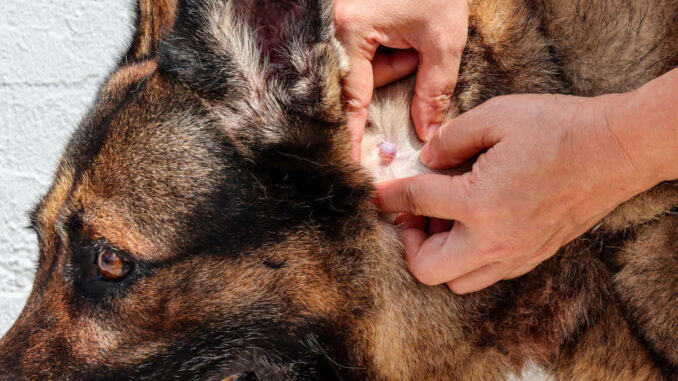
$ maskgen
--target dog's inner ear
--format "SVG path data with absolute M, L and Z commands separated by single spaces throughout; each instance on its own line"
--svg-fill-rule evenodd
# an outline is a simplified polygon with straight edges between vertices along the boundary
M 301 147 L 293 154 L 308 157 L 305 146 L 326 147 L 330 138 L 340 142 L 344 120 L 341 99 L 341 79 L 347 67 L 342 48 L 335 38 L 332 13 L 332 3 L 328 0 L 181 0 L 178 7 L 176 24 L 161 47 L 159 69 L 168 78 L 175 78 L 210 103 L 212 110 L 229 136 L 247 151 L 272 146 Z
M 177 0 L 138 0 L 136 6 L 136 18 L 135 22 L 136 26 L 132 42 L 125 56 L 126 61 L 138 61 L 152 57 L 158 52 L 160 42 L 169 32 L 174 24 L 177 5 Z
M 298 1 L 290 0 L 246 0 L 244 1 L 237 1 L 234 3 L 241 13 L 247 20 L 251 27 L 255 32 L 262 55 L 274 69 L 282 69 L 289 61 L 281 47 L 289 43 L 294 36 L 294 30 L 303 10 Z
M 346 70 L 346 64 L 341 46 L 334 37 L 331 2 L 324 0 L 180 0 L 175 27 L 162 45 L 160 67 L 161 71 L 173 76 L 206 98 L 218 101 L 241 102 L 238 115 L 259 118 L 279 109 L 301 111 L 316 118 L 327 114 L 328 108 L 340 102 L 340 80 Z M 269 120 L 261 123 L 275 125 L 280 123 Z M 246 110 L 242 105 L 247 105 L 250 110 Z

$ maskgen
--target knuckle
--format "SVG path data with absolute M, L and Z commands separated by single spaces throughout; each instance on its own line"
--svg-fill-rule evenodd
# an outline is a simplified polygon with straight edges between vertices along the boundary
M 444 88 L 439 91 L 434 93 L 424 91 L 416 95 L 422 103 L 426 105 L 426 107 L 433 111 L 438 112 L 444 112 L 448 109 L 451 99 L 451 92 L 446 94 Z
M 335 27 L 339 30 L 345 30 L 352 27 L 352 23 L 348 21 L 352 19 L 351 11 L 351 7 L 347 6 L 346 2 L 342 1 L 334 1 L 334 17 Z
M 409 182 L 403 189 L 402 195 L 404 204 L 407 210 L 411 213 L 419 216 L 423 215 L 423 210 L 417 198 L 418 194 L 417 190 L 415 185 Z
M 491 139 L 493 135 L 495 123 L 490 123 L 479 129 L 477 136 L 477 143 L 483 146 L 491 147 L 487 151 L 492 150 L 493 144 L 493 139 Z M 482 160 L 482 165 L 488 165 L 487 161 L 490 156 L 488 155 L 481 155 L 478 161 Z
M 415 260 L 408 263 L 409 270 L 412 275 L 421 283 L 428 286 L 434 286 L 438 284 L 435 280 L 430 270 L 426 265 L 424 261 L 419 260 Z
M 484 216 L 490 212 L 477 198 L 482 194 L 478 191 L 477 182 L 477 176 L 472 172 L 468 172 L 460 176 L 452 176 L 448 178 L 449 186 L 459 190 L 459 195 L 464 215 L 469 217 L 471 221 L 478 222 L 487 221 L 489 219 Z
M 460 60 L 463 52 L 466 46 L 466 40 L 454 39 L 448 39 L 440 46 L 445 55 L 448 60 Z
M 358 96 L 349 98 L 345 101 L 348 112 L 355 113 L 359 113 L 361 117 L 366 116 L 369 105 L 369 101 L 367 101 L 362 97 L 356 97 Z M 347 94 L 350 95 L 352 94 Z
M 357 11 L 354 6 L 346 5 L 336 5 L 334 12 L 334 23 L 337 37 L 345 45 L 350 45 L 346 48 L 351 48 L 352 45 L 358 44 L 359 36 L 365 34 L 363 15 Z M 345 2 L 337 2 L 341 4 Z
M 451 13 L 448 18 L 443 19 L 436 23 L 432 23 L 427 30 L 427 35 L 435 42 L 434 48 L 441 52 L 446 59 L 461 58 L 461 55 L 466 46 L 468 33 L 468 27 L 467 23 L 460 23 L 458 19 Z
M 479 177 L 490 172 L 495 168 L 497 160 L 491 157 L 493 151 L 497 151 L 491 146 L 487 151 L 479 156 L 472 166 L 472 173 L 474 173 L 473 180 L 477 182 Z M 478 145 L 483 146 L 490 145 L 486 143 L 491 141 L 490 137 L 489 132 L 483 132 L 477 137 L 478 141 Z
M 435 45 L 431 45 L 432 47 L 440 49 L 449 39 L 448 33 L 444 25 L 446 24 L 443 20 L 437 19 L 432 22 L 426 24 L 425 28 L 426 34 L 430 40 L 430 41 L 435 42 Z

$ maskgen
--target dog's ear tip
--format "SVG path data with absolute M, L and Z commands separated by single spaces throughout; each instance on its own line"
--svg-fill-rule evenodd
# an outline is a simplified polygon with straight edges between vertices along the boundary
M 163 38 L 170 32 L 175 20 L 179 0 L 137 0 L 135 4 L 135 28 L 131 43 L 123 58 L 124 62 L 138 61 L 152 57 L 159 51 L 160 44 Z

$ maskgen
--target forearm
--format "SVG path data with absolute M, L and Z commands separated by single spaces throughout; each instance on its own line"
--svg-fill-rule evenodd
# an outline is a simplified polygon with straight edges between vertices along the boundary
M 617 98 L 608 114 L 610 126 L 635 165 L 647 176 L 648 185 L 652 186 L 663 181 L 678 179 L 678 68 L 661 76 L 632 92 L 616 96 Z

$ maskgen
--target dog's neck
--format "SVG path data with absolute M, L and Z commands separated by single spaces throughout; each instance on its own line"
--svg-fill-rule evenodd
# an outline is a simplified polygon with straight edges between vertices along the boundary
M 482 295 L 460 296 L 451 293 L 445 286 L 431 287 L 420 284 L 409 274 L 403 256 L 403 248 L 399 241 L 396 228 L 387 222 L 375 221 L 372 231 L 365 233 L 357 244 L 357 249 L 364 253 L 360 271 L 368 284 L 363 291 L 369 301 L 367 309 L 350 328 L 352 334 L 348 336 L 348 346 L 356 363 L 365 365 L 367 374 L 359 375 L 370 379 L 385 379 L 399 374 L 401 379 L 444 379 L 452 374 L 505 374 L 506 367 L 501 369 L 496 365 L 504 363 L 494 351 L 477 352 L 470 343 L 468 329 L 473 326 L 474 311 L 487 302 Z M 487 369 L 487 364 L 494 364 L 498 369 Z
M 359 238 L 356 249 L 364 254 L 361 271 L 368 283 L 370 305 L 367 312 L 354 327 L 352 348 L 358 348 L 359 352 L 353 354 L 361 364 L 369 364 L 369 378 L 379 379 L 394 374 L 402 375 L 402 379 L 420 379 L 448 374 L 454 369 L 472 372 L 482 362 L 462 360 L 469 358 L 471 348 L 467 345 L 463 345 L 464 327 L 468 326 L 469 303 L 460 304 L 464 298 L 454 295 L 445 287 L 427 287 L 417 282 L 409 273 L 403 257 L 403 248 L 398 238 L 397 228 L 386 221 L 375 218 L 372 222 L 373 229 Z M 362 142 L 361 163 L 372 175 L 375 182 L 432 172 L 419 162 L 419 153 L 423 144 L 414 133 L 409 115 L 409 100 L 411 96 L 411 81 L 406 81 L 377 91 L 370 109 L 369 123 Z

